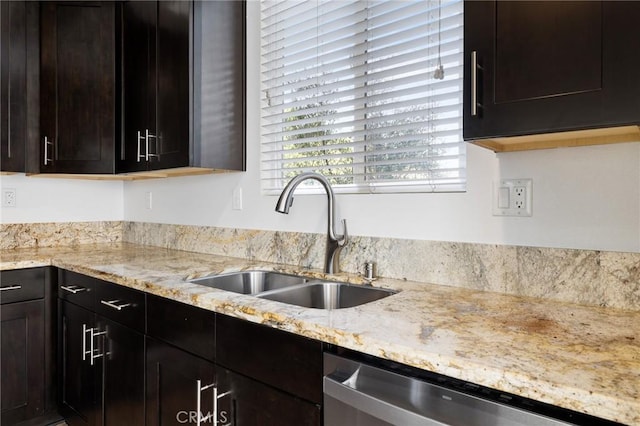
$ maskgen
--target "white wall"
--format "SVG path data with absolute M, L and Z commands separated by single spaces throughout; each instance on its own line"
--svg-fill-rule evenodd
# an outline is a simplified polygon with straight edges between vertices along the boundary
M 123 186 L 121 181 L 94 181 L 27 177 L 23 174 L 0 176 L 0 185 L 2 189 L 11 188 L 16 190 L 17 207 L 2 207 L 0 211 L 0 223 L 27 223 L 76 221 L 80 222 L 93 221 L 117 221 L 123 219 Z
M 337 195 L 337 216 L 347 218 L 350 234 L 359 235 L 435 240 L 628 251 L 640 251 L 640 142 L 614 145 L 499 154 L 472 145 L 468 146 L 468 189 L 466 193 L 449 194 L 371 195 Z M 166 180 L 126 182 L 124 186 L 124 220 L 260 229 L 312 232 L 324 232 L 326 224 L 326 197 L 319 195 L 298 196 L 289 216 L 274 213 L 276 197 L 261 195 L 259 180 L 260 155 L 259 100 L 259 41 L 258 2 L 249 2 L 247 100 L 247 173 L 177 178 Z M 492 182 L 501 178 L 533 178 L 533 216 L 529 218 L 503 218 L 491 216 Z M 232 192 L 237 186 L 243 189 L 243 211 L 231 210 Z M 146 208 L 146 192 L 152 192 L 153 204 L 151 211 Z

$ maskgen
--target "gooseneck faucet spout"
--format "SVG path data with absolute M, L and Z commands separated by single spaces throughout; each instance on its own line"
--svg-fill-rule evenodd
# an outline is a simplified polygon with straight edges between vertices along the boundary
M 347 245 L 348 239 L 346 220 L 342 219 L 343 227 L 343 234 L 339 235 L 335 232 L 334 225 L 334 219 L 335 213 L 334 209 L 335 199 L 334 193 L 328 180 L 320 174 L 312 172 L 307 172 L 295 176 L 284 188 L 277 202 L 275 210 L 280 213 L 288 214 L 293 201 L 293 194 L 298 185 L 302 182 L 309 179 L 313 179 L 321 183 L 327 193 L 328 201 L 328 222 L 325 264 L 325 273 L 335 273 L 339 272 L 339 254 L 343 247 Z

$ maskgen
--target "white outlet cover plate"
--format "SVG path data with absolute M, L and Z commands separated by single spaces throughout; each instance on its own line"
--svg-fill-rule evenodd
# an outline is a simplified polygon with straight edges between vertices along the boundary
M 533 184 L 532 179 L 526 179 L 501 179 L 494 183 L 493 198 L 492 203 L 494 216 L 503 216 L 526 217 L 532 216 L 532 190 Z M 505 201 L 505 194 L 508 194 L 507 198 Z
M 12 188 L 2 188 L 2 207 L 16 207 L 17 203 L 16 196 L 16 189 Z

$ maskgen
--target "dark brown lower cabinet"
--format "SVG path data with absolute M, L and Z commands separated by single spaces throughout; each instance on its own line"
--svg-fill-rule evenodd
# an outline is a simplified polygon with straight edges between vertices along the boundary
M 96 381 L 100 375 L 96 370 L 101 367 L 99 363 L 93 367 L 87 357 L 87 330 L 93 329 L 94 323 L 93 313 L 85 309 L 68 302 L 61 301 L 59 307 L 60 322 L 58 339 L 59 359 L 60 410 L 69 425 L 91 425 L 95 424 L 97 404 Z
M 2 414 L 0 424 L 5 425 L 10 425 L 44 414 L 45 379 L 44 358 L 45 332 L 44 325 L 44 300 L 38 300 L 25 302 L 8 304 L 1 307 L 0 347 L 2 351 L 0 356 L 1 400 Z
M 210 424 L 215 424 L 214 401 L 217 392 L 216 367 L 214 363 L 202 359 L 175 347 L 151 338 L 147 338 L 147 357 L 146 361 L 147 377 L 147 425 Z M 226 417 L 228 407 L 217 412 Z M 220 416 L 218 425 L 226 424 Z
M 60 410 L 70 426 L 80 425 L 101 426 L 143 425 L 145 421 L 145 338 L 143 333 L 71 302 L 60 299 L 59 315 Z M 91 288 L 96 298 L 96 309 L 112 309 L 113 317 L 125 322 L 137 323 L 137 309 L 144 313 L 144 303 L 136 304 L 125 302 L 140 297 L 141 293 L 129 294 L 126 288 L 98 281 L 86 287 L 70 286 L 71 279 L 64 275 L 66 282 L 60 284 L 76 292 L 81 288 Z M 113 293 L 123 296 L 118 298 L 111 297 Z M 110 308 L 102 302 L 109 303 L 116 308 Z M 87 293 L 87 289 L 77 294 Z
M 233 426 L 319 426 L 321 422 L 321 406 L 288 394 L 249 378 L 224 369 L 224 374 L 219 374 L 220 388 L 225 391 L 229 391 L 233 410 Z
M 100 389 L 102 393 L 99 413 L 101 416 L 97 424 L 107 426 L 134 425 L 143 425 L 145 421 L 145 388 L 144 376 L 145 364 L 145 340 L 143 335 L 117 323 L 97 316 L 97 328 L 105 333 L 99 346 L 103 346 L 101 357 L 103 374 L 101 379 L 102 385 Z
M 269 327 L 248 322 L 156 296 L 148 296 L 147 301 L 147 425 L 211 424 L 241 426 L 319 426 L 321 422 L 322 378 L 322 343 Z
M 170 345 L 147 337 L 147 426 L 190 424 L 229 426 L 317 426 L 321 424 L 321 410 L 319 405 L 308 402 L 236 373 Z
M 47 267 L 0 271 L 0 424 L 4 426 L 19 424 L 24 426 L 48 424 L 60 418 L 56 412 L 55 401 L 54 345 L 55 312 L 52 301 L 53 279 L 52 268 Z

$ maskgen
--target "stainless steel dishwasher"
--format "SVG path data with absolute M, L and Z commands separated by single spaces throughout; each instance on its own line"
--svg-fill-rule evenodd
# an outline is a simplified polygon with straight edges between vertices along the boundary
M 437 377 L 436 384 L 395 372 L 329 353 L 324 354 L 324 426 L 425 426 L 429 425 L 500 426 L 530 425 L 534 426 L 583 424 L 593 425 L 598 424 L 611 425 L 615 423 L 560 408 L 518 397 L 458 380 L 430 373 Z

